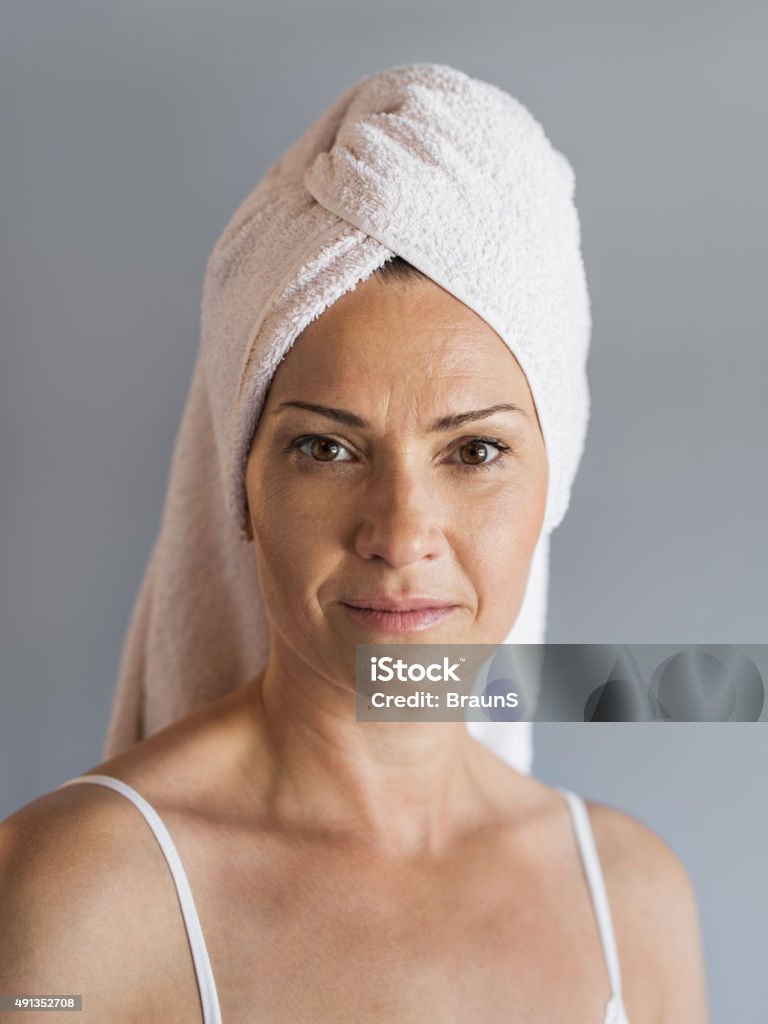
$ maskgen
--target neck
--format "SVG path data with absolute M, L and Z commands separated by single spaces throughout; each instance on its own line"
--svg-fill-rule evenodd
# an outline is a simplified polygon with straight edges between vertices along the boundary
M 266 668 L 243 690 L 246 703 L 250 778 L 259 778 L 269 814 L 282 824 L 342 831 L 389 853 L 435 852 L 450 845 L 465 831 L 497 820 L 515 797 L 515 787 L 524 785 L 526 779 L 470 737 L 462 722 L 362 723 L 355 721 L 355 694 L 346 686 L 324 677 L 294 658 L 276 659 L 274 645 Z

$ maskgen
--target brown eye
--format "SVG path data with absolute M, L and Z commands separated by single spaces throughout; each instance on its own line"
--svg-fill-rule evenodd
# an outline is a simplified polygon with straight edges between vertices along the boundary
M 459 453 L 462 472 L 473 473 L 477 471 L 487 471 L 504 468 L 507 453 L 511 451 L 510 447 L 497 439 L 478 437 L 462 444 L 455 449 L 453 454 Z M 494 454 L 492 458 L 485 457 L 492 451 Z
M 472 441 L 461 446 L 458 451 L 469 453 L 469 458 L 462 458 L 462 461 L 469 465 L 481 465 L 487 461 L 487 455 L 489 446 L 485 443 L 480 441 Z
M 341 447 L 338 443 L 330 439 L 322 438 L 316 438 L 309 443 L 311 454 L 320 461 L 334 461 Z
M 297 448 L 314 461 L 333 463 L 350 461 L 350 457 L 342 458 L 338 457 L 340 453 L 349 453 L 343 445 L 332 438 L 324 435 L 312 435 L 296 441 L 292 446 Z

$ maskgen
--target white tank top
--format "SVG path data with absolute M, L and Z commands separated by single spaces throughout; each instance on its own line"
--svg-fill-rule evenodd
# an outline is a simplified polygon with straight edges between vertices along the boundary
M 153 807 L 134 789 L 123 781 L 107 775 L 95 774 L 80 776 L 66 781 L 56 788 L 83 782 L 104 785 L 127 797 L 143 815 L 158 841 L 169 867 L 176 887 L 191 950 L 200 994 L 204 1024 L 223 1024 L 217 990 L 201 926 L 189 883 L 175 845 L 164 823 Z M 594 1024 L 630 1024 L 622 1000 L 619 961 L 610 911 L 602 871 L 586 806 L 581 796 L 563 787 L 557 787 L 567 800 L 596 918 L 611 986 L 612 994 L 605 1007 L 603 1020 Z

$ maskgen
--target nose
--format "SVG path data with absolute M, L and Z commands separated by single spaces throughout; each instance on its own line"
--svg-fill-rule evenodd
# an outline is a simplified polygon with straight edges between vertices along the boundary
M 402 567 L 425 558 L 437 558 L 447 550 L 447 541 L 440 521 L 441 515 L 440 503 L 436 501 L 428 477 L 422 472 L 398 469 L 375 473 L 370 477 L 360 509 L 360 516 L 355 538 L 355 549 L 360 556 L 367 559 L 380 558 L 394 567 Z

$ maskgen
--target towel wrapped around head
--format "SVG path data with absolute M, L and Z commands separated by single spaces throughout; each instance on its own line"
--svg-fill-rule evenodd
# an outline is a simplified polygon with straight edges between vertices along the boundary
M 537 119 L 509 93 L 445 65 L 417 62 L 367 76 L 349 89 L 281 156 L 237 210 L 212 249 L 204 277 L 199 351 L 174 450 L 160 528 L 133 611 L 123 651 L 104 751 L 107 758 L 252 679 L 265 664 L 270 644 L 254 557 L 240 534 L 249 523 L 244 469 L 267 390 L 282 358 L 311 321 L 395 254 L 402 257 L 481 316 L 508 346 L 527 378 L 547 450 L 549 481 L 543 525 L 533 556 L 523 603 L 507 642 L 544 642 L 550 534 L 564 518 L 585 440 L 590 406 L 586 370 L 591 323 L 571 165 L 550 143 Z M 522 772 L 531 772 L 531 723 L 470 723 L 468 729 Z

